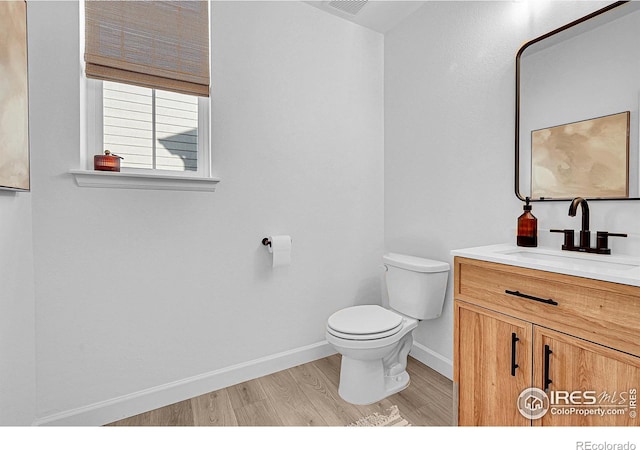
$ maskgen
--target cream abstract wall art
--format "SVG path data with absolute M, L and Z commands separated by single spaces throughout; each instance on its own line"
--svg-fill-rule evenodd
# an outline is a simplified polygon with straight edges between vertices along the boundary
M 0 188 L 6 189 L 25 190 L 30 190 L 30 171 L 28 121 L 28 95 L 27 50 L 26 1 L 22 0 L 0 1 Z
M 628 198 L 629 182 L 629 128 L 630 112 L 626 111 L 620 113 L 543 129 L 532 131 L 532 198 L 570 199 L 579 196 L 587 198 Z

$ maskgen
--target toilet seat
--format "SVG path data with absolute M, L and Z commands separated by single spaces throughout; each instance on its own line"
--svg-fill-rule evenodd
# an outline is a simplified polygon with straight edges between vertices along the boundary
M 327 331 L 334 336 L 345 339 L 354 340 L 371 340 L 380 339 L 391 336 L 399 332 L 403 325 L 403 316 L 392 311 L 377 305 L 361 305 L 343 309 L 338 311 L 328 318 L 327 325 Z

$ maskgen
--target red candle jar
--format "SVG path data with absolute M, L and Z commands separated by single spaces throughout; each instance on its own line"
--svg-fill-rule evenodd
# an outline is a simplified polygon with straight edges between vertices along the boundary
M 109 150 L 105 150 L 105 155 L 94 155 L 94 170 L 105 171 L 109 171 L 120 172 L 120 160 L 124 158 L 117 155 L 113 155 Z

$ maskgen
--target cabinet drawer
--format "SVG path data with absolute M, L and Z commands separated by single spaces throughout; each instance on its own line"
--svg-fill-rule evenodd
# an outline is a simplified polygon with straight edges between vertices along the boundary
M 635 355 L 640 357 L 640 288 L 613 283 L 464 258 L 455 257 L 455 299 L 472 303 L 546 327 L 562 330 L 570 334 Z

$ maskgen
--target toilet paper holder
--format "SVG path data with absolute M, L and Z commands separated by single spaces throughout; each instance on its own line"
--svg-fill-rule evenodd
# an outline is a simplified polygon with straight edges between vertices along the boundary
M 262 245 L 271 247 L 271 241 L 268 237 L 266 237 L 261 240 Z
M 287 235 L 274 235 L 265 237 L 261 241 L 262 245 L 266 247 L 268 251 L 268 253 L 272 255 L 272 261 L 271 265 L 273 268 L 290 265 L 291 261 L 291 237 Z

